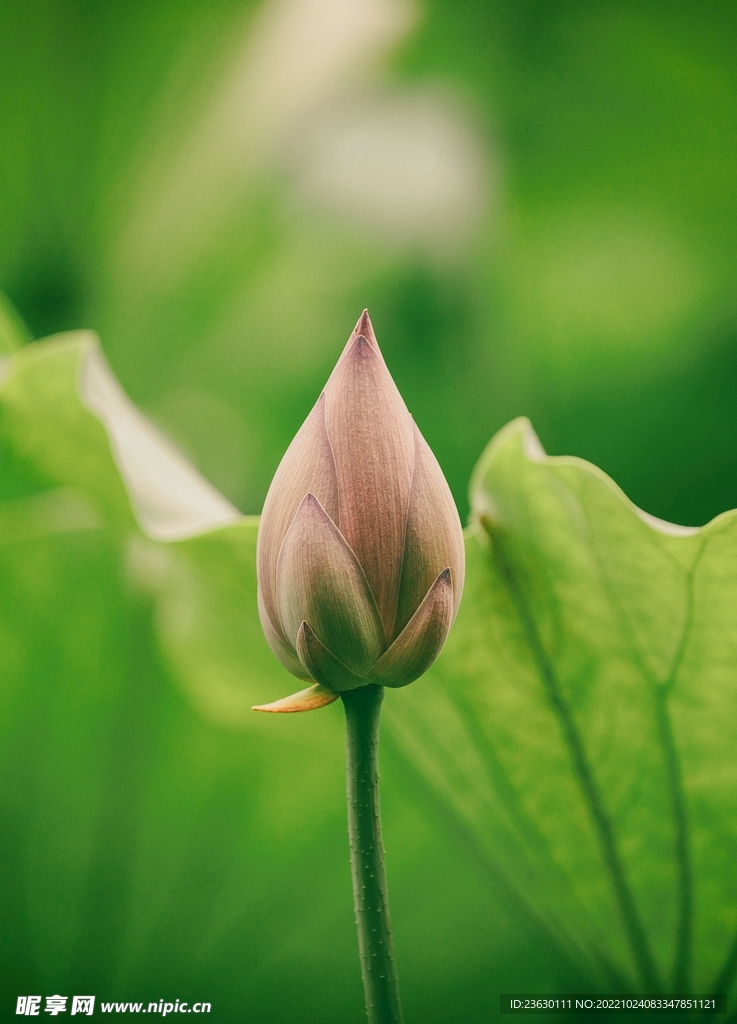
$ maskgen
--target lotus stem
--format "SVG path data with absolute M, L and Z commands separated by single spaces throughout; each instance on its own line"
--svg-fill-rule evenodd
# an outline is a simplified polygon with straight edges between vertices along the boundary
M 392 942 L 380 815 L 378 756 L 379 720 L 384 691 L 382 686 L 370 685 L 342 693 L 346 719 L 347 788 L 349 835 L 355 912 L 368 1024 L 403 1024 L 397 973 Z

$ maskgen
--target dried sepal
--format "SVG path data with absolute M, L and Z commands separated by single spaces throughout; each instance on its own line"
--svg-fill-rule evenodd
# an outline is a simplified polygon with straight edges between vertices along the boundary
M 336 701 L 339 695 L 335 692 L 316 683 L 311 686 L 287 697 L 265 705 L 253 706 L 252 710 L 264 712 L 281 713 L 293 713 L 314 710 Z

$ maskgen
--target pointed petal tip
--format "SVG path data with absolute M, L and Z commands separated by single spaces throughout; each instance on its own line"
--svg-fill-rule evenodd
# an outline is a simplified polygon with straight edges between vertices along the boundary
M 322 516 L 329 518 L 318 498 L 312 492 L 308 492 L 302 499 L 295 515 L 295 519 L 300 515 L 315 515 Z
M 329 528 L 338 530 L 336 525 L 318 498 L 312 492 L 308 492 L 303 498 L 297 510 L 293 522 L 307 520 L 313 523 L 318 522 L 327 524 Z
M 349 339 L 334 373 L 341 367 L 346 368 L 346 364 L 352 366 L 355 372 L 370 374 L 381 367 L 379 372 L 384 378 L 385 384 L 394 394 L 395 399 L 401 404 L 403 415 L 409 418 L 409 414 L 399 393 L 388 369 L 382 353 L 369 322 L 368 328 L 360 332 L 356 329 Z M 330 417 L 326 402 L 326 419 Z M 327 386 L 330 386 L 333 377 Z
M 456 590 L 456 585 L 457 577 L 454 578 L 452 567 L 447 567 L 440 572 L 433 585 L 437 590 L 442 590 L 450 593 L 450 600 L 454 603 L 453 620 L 457 611 Z
M 359 334 L 354 334 L 348 344 L 345 354 L 348 359 L 354 359 L 357 357 L 365 357 L 372 353 L 378 353 L 378 347 L 375 341 L 373 343 L 367 338 L 365 334 L 361 333 Z
M 406 685 L 426 672 L 438 655 L 446 640 L 453 618 L 453 592 L 451 570 L 445 567 L 438 575 L 418 608 L 400 635 L 383 655 L 368 674 L 374 683 L 392 687 L 400 687 Z
M 293 713 L 313 710 L 327 705 L 338 699 L 339 694 L 317 683 L 308 688 L 269 704 L 251 707 L 255 711 L 277 713 Z
M 368 310 L 364 309 L 356 324 L 352 335 L 357 339 L 362 337 L 372 348 L 378 348 L 378 346 Z

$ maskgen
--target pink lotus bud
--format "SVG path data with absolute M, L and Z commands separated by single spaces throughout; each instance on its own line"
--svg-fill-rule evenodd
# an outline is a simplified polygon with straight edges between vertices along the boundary
M 319 684 L 262 710 L 304 710 L 335 700 L 339 692 L 371 684 L 401 687 L 426 672 L 443 646 L 460 602 L 464 575 L 464 551 L 461 524 L 448 486 L 436 459 L 411 418 L 380 353 L 368 314 L 364 311 L 318 401 L 283 457 L 266 497 L 258 538 L 257 564 L 261 623 L 273 652 L 294 675 Z

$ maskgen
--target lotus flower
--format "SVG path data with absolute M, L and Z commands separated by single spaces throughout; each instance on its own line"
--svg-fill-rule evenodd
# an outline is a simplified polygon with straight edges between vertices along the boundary
M 342 691 L 373 684 L 399 688 L 426 672 L 441 650 L 459 606 L 464 576 L 463 536 L 458 514 L 440 467 L 405 406 L 382 357 L 368 315 L 364 311 L 317 402 L 284 456 L 266 497 L 258 539 L 257 561 L 259 612 L 266 637 L 277 658 L 297 677 L 314 682 L 309 689 L 257 710 L 284 711 L 306 710 L 334 701 Z

